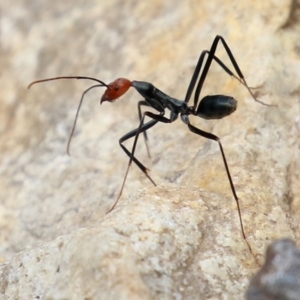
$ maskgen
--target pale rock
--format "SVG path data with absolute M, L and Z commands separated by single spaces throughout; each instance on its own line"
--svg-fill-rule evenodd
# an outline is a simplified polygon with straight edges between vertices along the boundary
M 1 263 L 0 299 L 34 299 L 35 295 L 43 299 L 160 299 L 243 299 L 250 278 L 263 262 L 265 249 L 275 239 L 286 237 L 299 241 L 300 207 L 299 185 L 300 129 L 300 50 L 298 9 L 291 1 L 152 1 L 51 2 L 27 0 L 1 3 L 0 94 L 0 256 Z M 183 99 L 201 51 L 209 48 L 217 33 L 225 38 L 248 83 L 261 101 L 278 106 L 268 107 L 255 102 L 245 88 L 213 63 L 200 96 L 216 94 L 232 95 L 238 102 L 238 110 L 226 119 L 213 121 L 191 118 L 193 125 L 220 136 L 240 203 L 246 235 L 253 251 L 252 256 L 241 235 L 236 208 L 217 143 L 209 141 L 190 132 L 180 119 L 172 124 L 158 124 L 148 132 L 151 155 L 149 160 L 142 136 L 139 140 L 136 156 L 152 170 L 151 175 L 158 186 L 154 187 L 135 165 L 130 170 L 123 194 L 115 211 L 105 214 L 117 196 L 129 161 L 118 144 L 119 138 L 138 126 L 137 103 L 141 98 L 133 89 L 115 103 L 98 104 L 104 88 L 95 89 L 86 95 L 72 143 L 70 158 L 64 152 L 81 94 L 92 83 L 75 80 L 38 84 L 27 90 L 28 84 L 33 80 L 62 75 L 82 75 L 96 77 L 108 83 L 120 77 L 151 82 L 164 92 L 179 99 Z M 233 68 L 221 44 L 215 53 L 228 67 Z

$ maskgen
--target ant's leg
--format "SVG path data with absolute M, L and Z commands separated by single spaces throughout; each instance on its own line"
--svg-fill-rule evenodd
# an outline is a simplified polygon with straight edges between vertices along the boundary
M 203 50 L 200 56 L 197 64 L 195 69 L 191 80 L 185 97 L 185 102 L 188 103 L 190 99 L 192 93 L 201 70 L 202 64 L 206 54 L 207 56 L 210 52 L 207 50 Z M 237 76 L 221 61 L 218 57 L 214 55 L 213 58 L 221 67 L 225 72 L 236 79 L 242 84 L 247 87 L 243 81 L 242 80 L 242 79 Z M 197 104 L 196 102 L 195 106 Z
M 149 104 L 144 100 L 138 102 L 138 109 L 139 119 L 141 122 L 142 116 L 141 106 L 145 106 L 149 107 Z M 146 130 L 144 131 L 143 132 L 144 139 L 146 146 L 149 159 L 150 158 L 151 158 L 149 147 L 148 137 L 147 134 Z
M 137 128 L 124 135 L 124 136 L 120 138 L 119 143 L 120 146 L 130 159 L 130 161 L 133 161 L 145 175 L 156 187 L 155 183 L 148 173 L 148 169 L 123 145 L 123 141 L 124 142 L 129 139 L 136 136 L 139 130 L 139 128 Z M 143 117 L 140 122 L 142 125 L 139 132 L 143 132 L 149 129 L 155 125 L 158 121 L 156 120 L 152 120 L 146 124 L 142 124 L 142 123 L 144 119 Z M 130 165 L 129 165 L 124 179 L 122 185 L 121 189 L 117 198 L 112 206 L 106 213 L 108 213 L 112 211 L 115 207 L 118 202 L 118 201 L 121 196 L 125 183 L 129 168 Z
M 234 185 L 232 179 L 227 162 L 223 148 L 219 137 L 211 133 L 206 132 L 202 130 L 191 125 L 187 115 L 185 115 L 183 119 L 184 123 L 188 126 L 189 130 L 194 133 L 201 136 L 215 141 L 218 142 L 223 161 L 232 192 L 233 195 L 237 206 L 239 219 L 242 235 L 247 244 L 248 248 L 253 255 L 253 252 L 250 245 L 247 240 L 244 229 L 241 213 L 239 202 Z
M 244 82 L 243 83 L 242 79 L 237 76 L 222 62 L 218 57 L 214 55 L 213 59 L 220 65 L 223 70 L 231 76 L 235 78 L 237 80 L 242 84 L 245 86 L 246 86 Z M 208 54 L 209 54 L 209 51 L 207 50 L 204 51 Z
M 190 99 L 196 83 L 201 70 L 202 64 L 206 54 L 209 52 L 205 50 L 203 51 L 202 51 L 199 58 L 196 66 L 191 80 L 187 90 L 184 102 L 188 103 Z M 193 106 L 196 108 L 196 105 Z
M 147 172 L 148 170 L 137 158 L 133 156 L 134 157 L 131 156 L 131 152 L 123 145 L 123 141 L 124 142 L 129 139 L 136 136 L 137 132 L 138 132 L 138 128 L 136 128 L 123 136 L 123 137 L 120 138 L 119 143 L 120 146 L 123 150 L 128 156 L 129 158 L 133 157 L 132 158 L 133 161 L 151 182 L 155 185 L 156 185 L 154 181 L 152 179 Z M 145 124 L 142 124 L 141 131 L 139 132 L 143 132 L 146 131 L 152 127 L 157 124 L 158 121 L 156 120 L 152 120 Z M 140 123 L 142 121 L 141 119 Z
M 143 124 L 145 117 L 146 116 L 147 116 L 153 119 L 153 120 L 147 123 L 148 124 L 151 122 L 156 121 L 155 124 L 158 122 L 169 123 L 171 123 L 175 120 L 169 119 L 163 116 L 164 112 L 164 111 L 159 115 L 147 111 L 143 113 L 143 116 L 140 122 L 140 124 L 137 130 L 135 138 L 133 145 L 130 159 L 129 163 L 129 167 L 131 164 L 133 159 L 136 146 L 139 135 L 141 133 L 144 126 Z M 151 128 L 153 126 L 152 124 Z
M 271 106 L 273 106 L 268 104 L 267 104 L 258 100 L 254 95 L 248 85 L 230 49 L 222 36 L 217 35 L 214 40 L 212 44 L 211 48 L 208 53 L 208 57 L 199 80 L 195 93 L 194 102 L 194 106 L 196 107 L 198 102 L 200 93 L 206 77 L 211 64 L 212 60 L 215 59 L 215 54 L 219 41 L 221 41 L 234 68 L 238 75 L 240 79 L 248 90 L 254 100 L 264 105 Z
M 121 138 L 119 142 L 121 147 L 130 158 L 124 178 L 119 194 L 117 198 L 112 206 L 107 212 L 108 213 L 112 211 L 114 209 L 118 202 L 122 194 L 122 193 L 132 161 L 139 167 L 142 171 L 150 180 L 154 185 L 156 185 L 152 179 L 148 174 L 147 171 L 148 169 L 144 166 L 135 158 L 134 154 L 136 147 L 139 134 L 146 130 L 147 130 L 152 127 L 159 122 L 170 123 L 174 121 L 164 117 L 163 118 L 164 111 L 162 111 L 160 115 L 157 115 L 153 113 L 149 112 L 145 111 L 147 112 L 144 112 L 138 128 L 134 130 L 133 130 Z M 132 137 L 135 136 L 135 138 L 132 149 L 131 153 L 122 144 L 124 141 Z M 149 122 L 145 124 L 144 123 L 145 116 L 147 116 L 153 119 Z

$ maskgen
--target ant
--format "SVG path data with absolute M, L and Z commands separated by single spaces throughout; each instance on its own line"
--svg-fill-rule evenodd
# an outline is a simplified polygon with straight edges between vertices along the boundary
M 29 88 L 34 84 L 48 81 L 64 79 L 84 79 L 98 82 L 84 91 L 80 100 L 67 146 L 67 152 L 70 156 L 70 144 L 75 129 L 78 116 L 85 94 L 92 89 L 99 87 L 107 87 L 100 101 L 100 105 L 104 101 L 113 102 L 127 92 L 130 87 L 134 87 L 137 91 L 144 99 L 138 102 L 138 110 L 140 122 L 139 127 L 129 132 L 119 139 L 119 145 L 128 156 L 130 158 L 121 188 L 117 198 L 107 213 L 112 211 L 117 204 L 121 196 L 131 164 L 134 162 L 150 181 L 156 186 L 155 183 L 148 173 L 148 170 L 134 155 L 139 135 L 143 133 L 149 157 L 148 139 L 146 131 L 148 130 L 159 122 L 168 123 L 174 122 L 180 113 L 181 120 L 188 126 L 190 131 L 205 138 L 213 140 L 218 143 L 229 182 L 233 196 L 236 202 L 241 230 L 243 237 L 247 244 L 250 251 L 252 251 L 246 237 L 242 220 L 239 202 L 229 169 L 223 148 L 219 137 L 211 133 L 202 130 L 192 125 L 189 119 L 189 115 L 193 115 L 206 119 L 220 119 L 229 115 L 235 111 L 237 107 L 237 102 L 233 97 L 224 95 L 212 95 L 206 96 L 199 101 L 199 96 L 210 67 L 213 60 L 220 65 L 225 72 L 236 79 L 247 88 L 253 99 L 263 105 L 273 106 L 260 101 L 254 96 L 243 75 L 230 49 L 222 36 L 217 35 L 214 40 L 210 49 L 202 51 L 199 58 L 184 99 L 183 101 L 169 96 L 158 89 L 151 83 L 142 81 L 131 81 L 125 78 L 119 78 L 107 85 L 102 81 L 95 78 L 80 76 L 64 76 L 39 80 L 33 82 L 27 87 Z M 219 42 L 222 43 L 233 66 L 238 76 L 235 75 L 215 54 Z M 134 136 L 134 140 L 131 153 L 122 143 Z M 151 107 L 159 112 L 157 114 L 147 111 L 142 113 L 141 106 L 146 106 Z M 188 105 L 195 86 L 194 103 L 191 107 Z M 169 118 L 164 117 L 167 108 L 170 112 Z M 153 119 L 145 124 L 144 122 L 146 116 Z M 202 73 L 200 71 L 202 67 L 204 60 L 208 56 L 203 68 Z

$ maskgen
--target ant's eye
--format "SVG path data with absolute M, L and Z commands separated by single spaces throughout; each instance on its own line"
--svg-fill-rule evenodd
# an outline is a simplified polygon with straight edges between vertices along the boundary
M 114 88 L 115 91 L 118 91 L 119 90 L 119 86 L 117 85 L 115 85 Z

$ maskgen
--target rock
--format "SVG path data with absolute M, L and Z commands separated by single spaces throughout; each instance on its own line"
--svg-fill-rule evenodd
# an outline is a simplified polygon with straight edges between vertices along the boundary
M 120 296 L 168 299 L 242 299 L 249 279 L 263 261 L 265 248 L 270 241 L 283 237 L 299 240 L 299 154 L 299 98 L 300 92 L 299 28 L 296 9 L 290 0 L 274 3 L 246 1 L 222 2 L 218 1 L 184 2 L 104 2 L 94 4 L 79 0 L 74 2 L 51 3 L 38 1 L 19 1 L 12 6 L 9 2 L 2 2 L 0 62 L 1 70 L 0 91 L 0 224 L 1 228 L 0 259 L 2 263 L 0 284 L 3 297 L 29 299 L 35 296 L 57 298 L 61 295 L 72 297 L 97 299 L 114 297 L 114 292 Z M 130 170 L 123 194 L 115 211 L 110 215 L 104 215 L 118 195 L 129 160 L 117 143 L 123 135 L 138 126 L 137 102 L 142 98 L 132 89 L 116 102 L 99 104 L 104 88 L 91 90 L 85 97 L 71 147 L 71 157 L 67 156 L 65 149 L 81 94 L 91 83 L 77 80 L 44 83 L 27 89 L 28 84 L 33 80 L 62 75 L 84 75 L 98 78 L 108 83 L 119 77 L 149 81 L 166 93 L 183 100 L 201 51 L 209 48 L 217 33 L 225 38 L 249 85 L 262 102 L 278 105 L 273 107 L 264 106 L 254 101 L 248 91 L 236 80 L 232 79 L 217 65 L 213 63 L 200 96 L 219 94 L 230 95 L 238 101 L 238 109 L 227 118 L 215 121 L 191 118 L 193 125 L 220 137 L 240 203 L 246 235 L 253 251 L 252 256 L 241 236 L 235 201 L 231 192 L 218 145 L 190 132 L 180 119 L 172 124 L 159 124 L 148 131 L 151 159 L 149 160 L 142 136 L 138 141 L 137 156 L 150 170 L 157 189 L 134 165 Z M 141 254 L 134 237 L 145 233 L 136 225 L 144 222 L 150 230 L 148 239 L 155 242 L 138 244 L 148 256 Z M 169 244 L 161 246 L 166 219 L 174 220 L 174 237 L 167 225 Z M 233 68 L 221 44 L 217 48 L 217 55 L 229 68 Z M 121 252 L 119 260 L 115 260 L 115 249 L 104 267 L 109 251 L 101 240 Z M 158 222 L 158 234 L 151 230 L 149 217 Z M 133 276 L 136 283 L 136 291 L 129 281 Z M 74 282 L 68 288 L 67 279 Z M 98 261 L 93 270 L 94 258 Z M 125 145 L 131 149 L 129 140 Z
M 143 193 L 134 198 L 123 201 L 114 211 L 98 221 L 94 226 L 76 231 L 72 234 L 61 236 L 55 240 L 19 254 L 0 269 L 0 277 L 6 280 L 0 291 L 12 299 L 24 298 L 55 299 L 152 299 L 163 297 L 170 299 L 196 299 L 198 295 L 220 293 L 226 289 L 242 295 L 247 279 L 245 269 L 250 268 L 254 260 L 242 239 L 236 213 L 226 208 L 222 198 L 209 193 L 184 187 L 174 189 L 169 186 L 150 189 L 152 194 Z M 235 256 L 238 251 L 239 257 Z
M 293 240 L 289 239 L 282 239 L 272 243 L 268 248 L 266 252 L 266 258 L 265 263 L 257 274 L 251 280 L 247 293 L 247 300 L 273 300 L 277 299 L 286 300 L 295 300 L 300 299 L 300 251 Z

